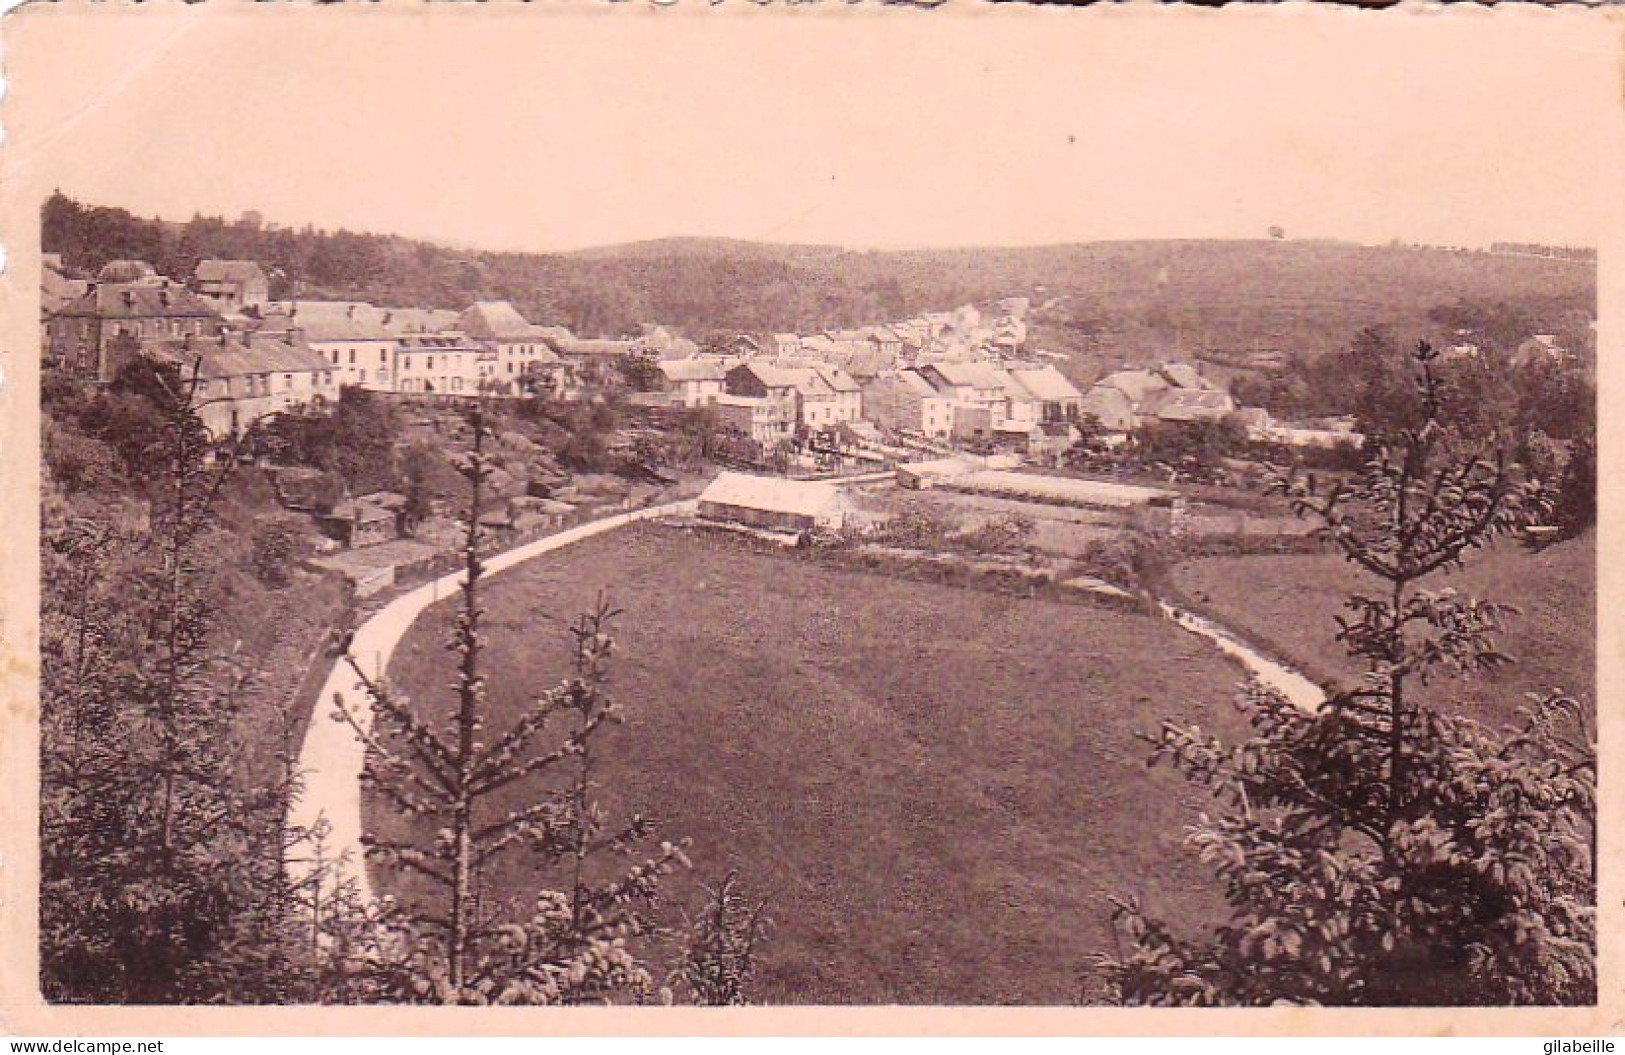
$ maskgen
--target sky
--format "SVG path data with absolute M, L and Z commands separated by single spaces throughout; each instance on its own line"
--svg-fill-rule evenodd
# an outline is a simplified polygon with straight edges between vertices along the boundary
M 1618 33 L 1587 11 L 1409 14 L 1352 11 L 955 8 L 915 10 L 482 6 L 433 9 L 245 7 L 228 1 L 185 8 L 29 8 L 6 19 L 8 194 L 63 192 L 83 201 L 178 219 L 255 210 L 276 223 L 395 233 L 487 249 L 561 250 L 680 235 L 886 248 L 955 245 L 1015 245 L 1130 238 L 1302 236 L 1474 246 L 1500 240 L 1596 246 L 1620 129 Z

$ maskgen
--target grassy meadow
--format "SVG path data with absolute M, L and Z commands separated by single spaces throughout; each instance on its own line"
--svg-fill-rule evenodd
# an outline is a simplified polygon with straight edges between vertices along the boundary
M 658 818 L 662 837 L 689 837 L 695 869 L 670 884 L 673 901 L 696 907 L 699 881 L 715 882 L 734 866 L 776 921 L 755 995 L 760 1002 L 1058 1004 L 1078 999 L 1081 971 L 1110 946 L 1108 896 L 1138 896 L 1183 928 L 1211 923 L 1221 903 L 1211 877 L 1181 846 L 1201 798 L 1167 769 L 1147 769 L 1144 734 L 1166 716 L 1186 717 L 1229 739 L 1244 732 L 1232 700 L 1240 673 L 1199 640 L 1149 616 L 840 571 L 797 559 L 749 552 L 730 540 L 649 525 L 594 539 L 491 580 L 486 592 L 489 689 L 494 732 L 567 669 L 567 623 L 603 590 L 622 609 L 613 684 L 628 720 L 607 735 L 595 771 L 601 799 L 616 817 L 637 809 Z M 396 654 L 391 674 L 423 708 L 449 707 L 453 657 L 443 649 L 452 607 L 442 602 L 417 623 Z M 492 896 L 524 900 L 549 878 L 518 862 L 498 873 Z M 397 822 L 368 810 L 380 830 L 397 830 Z
M 1596 604 L 1595 533 L 1590 533 L 1534 554 L 1509 541 L 1468 557 L 1463 569 L 1439 576 L 1428 588 L 1452 587 L 1465 594 L 1513 605 L 1521 611 L 1508 619 L 1498 647 L 1517 662 L 1498 672 L 1438 680 L 1420 690 L 1426 700 L 1458 710 L 1493 727 L 1513 722 L 1526 694 L 1560 688 L 1595 706 Z M 1191 560 L 1174 568 L 1171 582 L 1185 598 L 1319 681 L 1356 678 L 1360 670 L 1333 638 L 1344 599 L 1354 592 L 1378 592 L 1378 582 L 1333 554 L 1316 555 L 1217 557 Z

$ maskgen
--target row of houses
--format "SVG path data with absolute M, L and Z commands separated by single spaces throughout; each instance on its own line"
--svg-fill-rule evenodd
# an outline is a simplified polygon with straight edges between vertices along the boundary
M 653 325 L 634 338 L 581 338 L 562 326 L 532 324 L 508 301 L 481 301 L 463 310 L 386 308 L 359 301 L 271 301 L 265 273 L 252 261 L 203 260 L 187 282 L 172 281 L 138 260 L 106 264 L 93 281 L 67 279 L 56 261 L 46 260 L 46 352 L 60 367 L 102 382 L 110 382 L 130 356 L 147 354 L 200 369 L 202 414 L 211 431 L 224 434 L 266 414 L 334 398 L 344 385 L 403 394 L 514 395 L 543 390 L 559 395 L 615 372 L 630 355 L 651 359 L 660 390 L 645 401 L 687 408 L 714 406 L 723 424 L 767 448 L 806 432 L 824 432 L 865 422 L 938 442 L 1030 444 L 1034 438 L 1091 415 L 1109 430 L 1127 433 L 1150 422 L 1215 422 L 1239 411 L 1229 394 L 1186 363 L 1109 373 L 1083 393 L 1052 365 L 1010 357 L 1024 338 L 1025 298 L 1002 300 L 990 325 L 975 305 L 876 326 L 812 335 L 774 334 L 766 343 L 741 335 L 727 354 L 702 353 L 694 343 Z M 1271 423 L 1247 421 L 1257 431 Z
M 1016 297 L 1002 300 L 986 313 L 975 305 L 964 305 L 951 311 L 925 313 L 897 321 L 852 328 L 825 330 L 815 334 L 773 333 L 765 343 L 751 339 L 751 347 L 782 359 L 811 358 L 837 366 L 858 377 L 871 377 L 899 369 L 932 362 L 951 362 L 1018 357 L 1026 344 L 1028 299 Z
M 932 364 L 883 372 L 860 380 L 839 366 L 805 357 L 743 360 L 704 356 L 695 359 L 658 363 L 668 404 L 683 407 L 713 406 L 724 425 L 764 446 L 770 446 L 802 432 L 822 432 L 865 422 L 939 441 L 988 440 L 1000 434 L 1026 437 L 1044 425 L 1074 422 L 1080 417 L 1084 395 L 1051 365 L 984 361 Z
M 91 280 L 68 278 L 57 259 L 47 258 L 42 281 L 45 356 L 62 369 L 97 382 L 109 383 L 132 357 L 146 356 L 198 368 L 203 419 L 213 432 L 226 432 L 264 414 L 335 398 L 343 385 L 394 393 L 465 395 L 480 393 L 515 395 L 536 390 L 564 391 L 600 377 L 620 360 L 643 347 L 639 340 L 579 338 L 564 327 L 533 325 L 507 302 L 479 302 L 460 312 L 436 309 L 384 308 L 358 301 L 272 301 L 264 271 L 252 261 L 202 261 L 189 281 L 175 281 L 140 261 L 111 261 Z

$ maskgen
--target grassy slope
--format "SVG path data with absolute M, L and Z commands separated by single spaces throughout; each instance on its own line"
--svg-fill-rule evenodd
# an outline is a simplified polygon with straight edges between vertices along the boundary
M 1595 702 L 1594 670 L 1596 641 L 1595 535 L 1590 534 L 1534 555 L 1508 542 L 1470 559 L 1464 569 L 1439 580 L 1438 586 L 1452 586 L 1467 594 L 1517 605 L 1523 614 L 1514 617 L 1499 643 L 1518 663 L 1497 675 L 1464 677 L 1428 686 L 1426 696 L 1436 702 L 1467 701 L 1466 713 L 1496 726 L 1512 720 L 1526 693 L 1559 687 Z M 1174 586 L 1244 634 L 1267 644 L 1315 678 L 1348 678 L 1358 671 L 1333 638 L 1335 617 L 1349 592 L 1372 590 L 1372 580 L 1333 555 L 1314 556 L 1260 556 L 1196 559 L 1174 569 Z
M 566 620 L 605 587 L 623 608 L 616 684 L 630 720 L 612 733 L 601 776 L 605 801 L 650 810 L 662 819 L 662 834 L 690 836 L 697 868 L 678 892 L 693 904 L 692 883 L 739 865 L 752 890 L 771 895 L 777 931 L 767 950 L 759 998 L 783 1002 L 1067 1002 L 1076 998 L 1079 970 L 1108 945 L 1106 896 L 1137 894 L 1182 926 L 1208 921 L 1219 904 L 1211 881 L 1179 844 L 1197 800 L 1171 772 L 1145 768 L 1146 747 L 1134 737 L 1168 715 L 1184 715 L 1229 737 L 1241 731 L 1231 700 L 1238 673 L 1193 638 L 1151 618 L 826 570 L 660 529 L 641 529 L 589 542 L 494 581 L 488 593 L 492 706 L 507 715 L 563 671 Z M 405 640 L 391 672 L 423 701 L 444 697 L 452 665 L 441 647 L 450 607 L 442 603 Z M 511 893 L 534 889 L 539 878 L 509 873 L 503 883 Z

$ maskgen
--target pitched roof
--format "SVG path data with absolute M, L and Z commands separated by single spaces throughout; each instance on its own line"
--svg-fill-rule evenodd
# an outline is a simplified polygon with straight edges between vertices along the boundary
M 103 283 L 95 285 L 63 308 L 58 314 L 71 317 L 138 318 L 219 317 L 219 313 L 201 298 L 177 285 L 156 285 L 145 283 Z
M 846 366 L 847 371 L 855 377 L 873 377 L 896 366 L 897 357 L 894 352 L 878 351 L 861 352 L 851 357 Z
M 971 387 L 981 389 L 997 389 L 1003 391 L 1007 391 L 1006 380 L 1003 371 L 986 362 L 939 362 L 931 365 L 931 369 L 937 372 L 947 383 L 956 387 Z
M 669 382 L 714 380 L 721 381 L 726 376 L 727 365 L 724 361 L 712 358 L 697 358 L 693 359 L 661 361 L 657 364 L 658 368 Z
M 98 272 L 97 281 L 113 283 L 126 283 L 141 282 L 156 283 L 162 280 L 152 265 L 142 260 L 121 259 L 107 262 Z
M 1185 389 L 1211 389 L 1211 385 L 1200 373 L 1197 369 L 1189 364 L 1180 362 L 1169 362 L 1158 366 L 1157 371 L 1177 387 Z
M 575 336 L 567 327 L 560 325 L 541 325 L 536 328 L 542 340 L 550 344 L 555 350 L 559 350 L 564 343 L 576 340 Z
M 205 283 L 245 283 L 253 281 L 266 282 L 267 276 L 259 264 L 251 260 L 204 259 L 199 262 L 194 271 L 194 277 L 197 281 Z
M 544 328 L 531 324 L 509 301 L 481 301 L 464 310 L 457 318 L 457 325 L 475 339 L 505 342 L 528 341 L 545 341 L 549 337 Z
M 405 351 L 477 353 L 484 355 L 492 354 L 480 344 L 459 331 L 444 330 L 444 331 L 405 334 L 399 338 L 401 349 Z
M 826 364 L 819 364 L 810 369 L 827 387 L 836 392 L 861 392 L 861 387 L 853 377 L 846 371 L 837 366 Z
M 317 326 L 327 327 L 356 322 L 383 327 L 386 310 L 363 301 L 296 300 L 272 302 L 261 309 L 263 314 L 281 313 L 286 315 L 296 325 L 307 330 Z
M 746 508 L 808 516 L 815 516 L 829 511 L 841 501 L 841 494 L 838 488 L 826 482 L 790 480 L 776 477 L 762 477 L 724 471 L 699 495 L 699 501 Z
M 382 315 L 380 321 L 383 326 L 398 335 L 413 333 L 432 333 L 456 329 L 458 322 L 458 313 L 449 309 L 395 308 L 381 309 Z
M 839 344 L 835 338 L 823 335 L 814 335 L 800 339 L 800 348 L 816 355 L 827 356 L 840 354 L 846 350 Z
M 188 369 L 193 362 L 199 363 L 200 377 L 211 379 L 282 372 L 325 372 L 334 369 L 327 361 L 307 348 L 273 338 L 256 336 L 248 337 L 227 336 L 223 338 L 169 339 L 149 348 L 146 353 Z
M 1009 369 L 1010 375 L 1015 379 L 1037 399 L 1045 401 L 1064 401 L 1081 399 L 1081 393 L 1071 382 L 1052 365 L 1047 364 L 1034 367 L 1013 367 Z
M 617 339 L 587 338 L 571 337 L 563 340 L 555 340 L 555 345 L 562 354 L 577 355 L 623 356 L 631 351 L 632 341 Z
M 1154 414 L 1162 420 L 1174 421 L 1215 420 L 1224 416 L 1234 409 L 1234 404 L 1226 392 L 1202 389 L 1168 389 L 1153 395 L 1138 408 L 1138 412 L 1144 414 Z
M 41 272 L 41 307 L 46 314 L 55 314 L 76 300 L 84 296 L 88 289 L 88 283 L 82 280 L 67 278 L 58 270 L 46 267 Z
M 1108 375 L 1097 381 L 1095 387 L 1113 388 L 1123 393 L 1132 403 L 1139 404 L 1153 393 L 1168 388 L 1170 384 L 1169 380 L 1158 373 L 1147 370 L 1123 370 Z
M 298 328 L 308 341 L 317 342 L 352 341 L 395 341 L 397 336 L 382 325 L 375 313 L 357 313 L 354 317 L 321 315 L 315 318 L 308 318 L 302 313 L 290 320 L 289 325 Z
M 899 383 L 911 389 L 914 393 L 923 397 L 936 397 L 940 395 L 936 388 L 923 376 L 915 370 L 900 370 L 889 376 Z
M 747 362 L 739 368 L 750 371 L 766 388 L 797 388 L 801 379 L 800 375 L 810 372 L 805 368 L 790 368 L 755 362 Z

